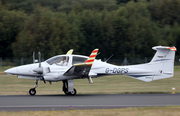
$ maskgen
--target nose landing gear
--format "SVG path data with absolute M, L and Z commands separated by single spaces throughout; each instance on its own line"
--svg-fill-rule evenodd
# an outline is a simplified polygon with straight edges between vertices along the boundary
M 36 92 L 35 88 L 31 88 L 29 91 L 29 93 L 32 97 L 33 96 L 37 93 Z
M 35 88 L 31 88 L 29 91 L 29 93 L 32 97 L 33 96 L 36 94 L 36 90 L 35 90 L 38 85 L 38 80 L 36 80 L 34 87 Z

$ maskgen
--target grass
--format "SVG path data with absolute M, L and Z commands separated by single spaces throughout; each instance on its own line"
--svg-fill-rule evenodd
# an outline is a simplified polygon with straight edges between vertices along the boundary
M 97 78 L 93 78 L 94 84 L 89 84 L 88 80 L 84 79 L 74 80 L 74 86 L 79 94 L 116 94 L 123 93 L 121 94 L 128 93 L 170 93 L 172 92 L 172 88 L 175 87 L 176 89 L 176 93 L 180 93 L 180 66 L 175 66 L 175 72 L 174 77 L 150 82 L 145 82 L 131 78 L 126 76 L 120 75 L 110 76 Z M 34 87 L 35 80 L 23 79 L 17 79 L 17 76 L 7 75 L 0 75 L 0 95 L 24 95 L 28 94 L 29 89 Z M 62 91 L 62 82 L 53 82 L 51 86 L 49 83 L 43 84 L 45 83 L 41 82 L 40 81 L 39 86 L 36 90 L 37 90 L 37 95 L 48 94 L 64 94 Z M 4 70 L 2 69 L 4 68 L 0 69 L 0 70 Z
M 74 81 L 74 85 L 78 92 L 78 94 L 117 94 L 122 93 L 120 94 L 129 93 L 171 93 L 172 91 L 172 87 L 176 87 L 176 93 L 180 93 L 180 66 L 175 66 L 175 72 L 174 77 L 150 82 L 144 82 L 128 77 L 122 75 L 110 76 L 98 78 L 93 79 L 94 83 L 95 84 L 89 84 L 87 79 L 75 80 Z M 162 116 L 176 116 L 180 115 L 180 106 L 168 106 L 166 107 L 137 107 L 133 108 L 113 109 L 102 109 L 82 110 L 78 110 L 72 109 L 74 110 L 56 111 L 31 111 L 9 112 L 0 112 L 0 116 L 32 116 L 30 115 L 38 116 L 42 116 L 40 115 L 47 116 L 53 115 L 60 116 L 58 115 L 71 116 L 85 116 L 83 115 L 90 116 L 112 116 L 116 115 L 123 116 L 127 116 L 131 115 L 136 116 L 151 116 L 155 115 Z M 16 78 L 18 77 L 9 75 L 1 74 L 0 77 L 0 95 L 24 95 L 28 94 L 29 89 L 33 87 L 34 85 L 34 80 L 22 79 L 18 79 Z M 64 94 L 62 91 L 62 82 L 55 82 L 51 84 L 53 85 L 49 85 L 49 83 L 44 84 L 42 81 L 37 89 L 37 95 L 46 94 Z M 1 66 L 0 71 L 3 71 L 9 67 L 2 67 Z
M 0 67 L 0 72 L 2 72 L 9 68 L 11 68 L 11 66 L 2 66 L 4 67 Z
M 56 111 L 30 111 L 12 112 L 0 112 L 0 115 L 3 116 L 17 116 L 15 115 L 22 116 L 57 116 L 92 116 L 158 116 L 179 116 L 180 114 L 180 106 L 169 106 L 165 107 L 139 107 L 131 108 L 113 109 L 102 109 L 84 110 L 74 110 Z

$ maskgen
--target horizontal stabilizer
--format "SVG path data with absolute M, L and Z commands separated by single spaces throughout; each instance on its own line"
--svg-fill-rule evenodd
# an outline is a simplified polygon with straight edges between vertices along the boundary
M 151 49 L 153 49 L 157 51 L 152 60 L 150 61 L 152 62 L 165 61 L 174 60 L 175 55 L 175 51 L 177 51 L 175 47 L 171 47 L 161 46 L 156 46 Z

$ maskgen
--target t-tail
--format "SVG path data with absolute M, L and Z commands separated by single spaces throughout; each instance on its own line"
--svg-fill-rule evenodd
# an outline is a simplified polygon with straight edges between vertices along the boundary
M 175 54 L 176 48 L 174 47 L 158 46 L 154 46 L 156 47 L 151 48 L 157 51 L 154 56 L 150 62 L 146 64 L 134 65 L 127 67 L 129 68 L 129 70 L 127 74 L 123 74 L 137 79 L 148 82 L 155 80 L 167 78 L 175 76 L 174 75 L 174 64 Z

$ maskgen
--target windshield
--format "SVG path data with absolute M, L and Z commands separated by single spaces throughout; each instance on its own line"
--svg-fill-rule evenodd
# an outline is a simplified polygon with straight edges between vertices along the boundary
M 58 56 L 51 58 L 46 61 L 47 63 L 51 65 L 54 64 L 58 65 L 59 66 L 67 66 L 69 61 L 69 57 L 67 56 Z

